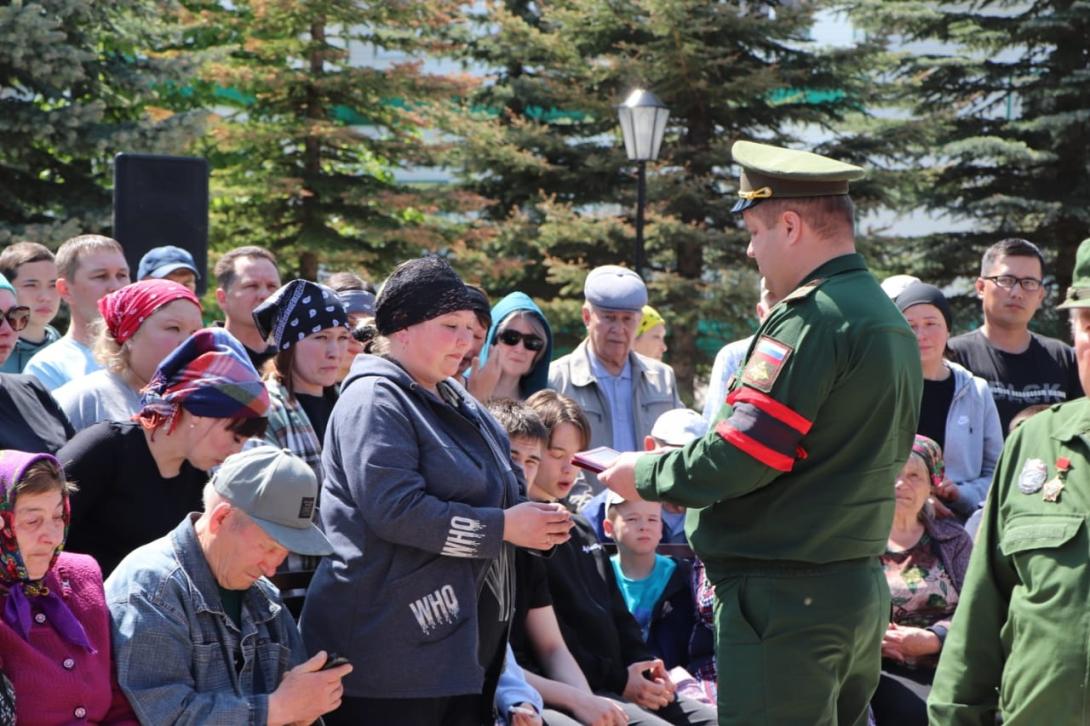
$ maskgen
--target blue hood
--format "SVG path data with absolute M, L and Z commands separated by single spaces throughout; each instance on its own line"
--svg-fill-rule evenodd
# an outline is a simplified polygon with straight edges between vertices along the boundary
M 485 343 L 480 354 L 481 366 L 486 362 L 491 349 L 493 339 L 500 324 L 513 313 L 527 311 L 533 314 L 543 326 L 546 336 L 546 345 L 542 355 L 530 372 L 520 380 L 520 391 L 524 399 L 548 386 L 548 369 L 552 357 L 553 341 L 551 329 L 543 313 L 530 297 L 521 292 L 513 292 L 504 297 L 491 310 L 492 324 L 488 331 Z

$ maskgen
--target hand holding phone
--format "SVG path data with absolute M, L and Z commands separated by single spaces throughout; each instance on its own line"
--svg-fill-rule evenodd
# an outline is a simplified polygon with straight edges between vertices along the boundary
M 333 652 L 329 652 L 327 655 L 327 659 L 325 663 L 321 668 L 322 671 L 327 670 L 348 664 L 349 660 L 345 657 Z

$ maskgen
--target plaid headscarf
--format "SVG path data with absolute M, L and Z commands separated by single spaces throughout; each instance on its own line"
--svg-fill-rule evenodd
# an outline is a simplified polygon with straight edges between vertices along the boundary
M 90 643 L 83 627 L 59 594 L 45 585 L 42 579 L 31 580 L 20 551 L 14 530 L 15 486 L 32 465 L 40 461 L 50 461 L 63 478 L 63 469 L 56 458 L 48 454 L 36 454 L 13 450 L 0 450 L 0 583 L 8 591 L 1 618 L 25 639 L 29 639 L 31 624 L 31 600 L 45 614 L 47 622 L 68 642 L 82 647 L 92 654 L 96 652 Z M 63 548 L 70 524 L 69 498 L 66 490 L 62 496 L 64 519 L 64 531 L 62 540 L 55 549 L 46 572 L 52 570 Z
M 124 344 L 156 310 L 169 303 L 181 299 L 188 300 L 201 309 L 200 301 L 193 292 L 186 287 L 174 281 L 162 279 L 148 279 L 125 286 L 99 299 L 98 308 L 109 331 L 118 344 Z
M 945 477 L 945 470 L 942 450 L 938 443 L 928 437 L 917 434 L 911 451 L 921 457 L 926 465 L 933 485 L 937 486 L 941 484 Z
M 143 389 L 142 408 L 136 418 L 153 428 L 169 423 L 168 432 L 178 424 L 178 410 L 183 408 L 192 415 L 224 419 L 265 417 L 270 405 L 268 392 L 240 342 L 224 329 L 206 328 L 194 333 L 178 348 L 161 362 L 148 385 Z

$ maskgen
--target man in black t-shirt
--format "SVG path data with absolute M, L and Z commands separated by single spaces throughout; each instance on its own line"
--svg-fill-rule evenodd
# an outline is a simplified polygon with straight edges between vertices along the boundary
M 1073 349 L 1061 341 L 1031 332 L 1027 326 L 1045 298 L 1043 257 L 1037 246 L 1024 239 L 1005 239 L 991 246 L 983 256 L 980 277 L 976 280 L 975 288 L 982 301 L 984 324 L 978 329 L 949 340 L 950 358 L 988 381 L 1000 418 L 1003 432 L 1007 434 L 1010 421 L 1021 410 L 1031 405 L 1060 403 L 1083 395 Z

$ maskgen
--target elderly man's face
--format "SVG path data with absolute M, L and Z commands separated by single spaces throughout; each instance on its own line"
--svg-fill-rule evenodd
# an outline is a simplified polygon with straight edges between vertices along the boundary
M 583 317 L 592 350 L 603 362 L 617 368 L 623 368 L 626 359 L 632 349 L 642 314 L 641 310 L 627 311 L 605 310 L 586 303 L 583 309 Z
M 1082 308 L 1076 308 L 1071 311 L 1071 324 L 1080 382 L 1084 392 L 1090 391 L 1090 309 Z
M 213 532 L 214 536 L 206 554 L 210 569 L 221 587 L 231 590 L 247 590 L 262 576 L 271 577 L 290 552 L 268 535 L 241 510 L 228 505 L 226 513 L 215 512 L 213 519 L 216 523 Z

